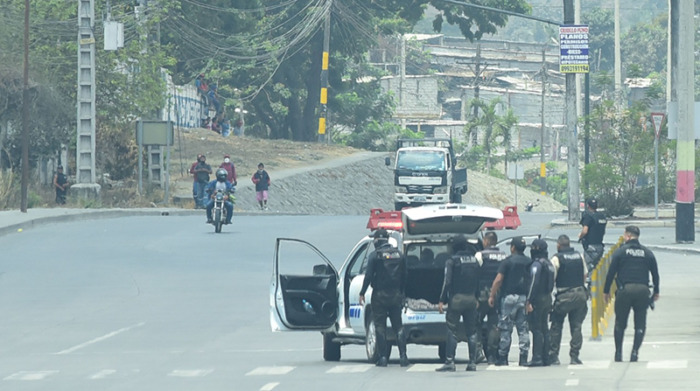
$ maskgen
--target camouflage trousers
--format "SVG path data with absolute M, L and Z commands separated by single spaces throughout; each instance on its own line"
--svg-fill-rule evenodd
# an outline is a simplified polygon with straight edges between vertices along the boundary
M 584 257 L 588 268 L 588 272 L 591 273 L 595 268 L 602 257 L 604 253 L 604 244 L 591 244 L 587 246 L 584 252 Z
M 513 326 L 515 326 L 518 334 L 520 355 L 528 354 L 530 345 L 530 339 L 527 320 L 526 303 L 526 295 L 520 295 L 512 294 L 506 296 L 501 299 L 500 315 L 498 325 L 500 332 L 500 338 L 498 352 L 501 357 L 507 357 L 510 349 Z
M 563 323 L 566 317 L 568 317 L 571 335 L 570 350 L 570 357 L 578 357 L 582 344 L 583 339 L 582 334 L 582 324 L 587 315 L 587 296 L 584 287 L 570 288 L 563 292 L 560 291 L 556 296 L 551 317 L 550 342 L 550 357 L 558 357 L 562 336 Z

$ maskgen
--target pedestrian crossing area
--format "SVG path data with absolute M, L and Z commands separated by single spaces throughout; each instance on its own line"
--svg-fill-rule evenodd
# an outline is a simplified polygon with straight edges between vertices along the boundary
M 585 371 L 606 370 L 615 365 L 630 365 L 641 366 L 649 370 L 683 370 L 689 368 L 689 360 L 659 360 L 636 363 L 615 363 L 611 360 L 590 360 L 581 365 L 564 365 L 547 368 L 552 369 L 560 368 L 568 370 Z M 64 376 L 76 377 L 81 375 L 67 371 L 61 371 L 53 369 L 44 370 L 26 370 L 2 375 L 2 382 L 36 382 Z M 246 371 L 244 375 L 250 377 L 279 377 L 293 373 L 298 368 L 294 366 L 260 366 Z M 364 373 L 382 369 L 370 364 L 344 364 L 340 363 L 329 368 L 318 368 L 328 375 L 343 374 Z M 200 378 L 210 376 L 218 372 L 228 370 L 212 368 L 179 368 L 163 373 L 164 376 L 175 378 Z M 135 370 L 100 369 L 92 372 L 83 374 L 83 378 L 97 381 L 112 378 L 118 378 L 133 375 Z M 477 373 L 482 372 L 504 372 L 541 371 L 547 369 L 522 367 L 512 362 L 509 366 L 480 365 Z M 402 370 L 411 373 L 434 373 L 436 368 L 441 367 L 441 363 L 415 363 Z M 390 362 L 390 366 L 398 366 Z

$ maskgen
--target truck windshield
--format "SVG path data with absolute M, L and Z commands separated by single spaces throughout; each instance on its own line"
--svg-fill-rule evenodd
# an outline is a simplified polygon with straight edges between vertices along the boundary
M 445 171 L 445 153 L 442 151 L 434 151 L 412 150 L 410 151 L 398 151 L 397 168 L 402 169 L 416 170 L 419 171 L 436 170 Z

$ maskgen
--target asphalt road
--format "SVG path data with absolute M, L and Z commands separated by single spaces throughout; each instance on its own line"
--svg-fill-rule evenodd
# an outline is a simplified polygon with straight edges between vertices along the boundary
M 658 251 L 662 291 L 657 310 L 649 314 L 649 329 L 638 363 L 613 363 L 611 330 L 599 342 L 585 339 L 581 357 L 586 365 L 577 367 L 562 366 L 546 368 L 488 367 L 481 365 L 476 373 L 437 374 L 432 370 L 439 365 L 436 348 L 409 345 L 409 356 L 415 363 L 406 370 L 393 361 L 385 370 L 366 363 L 362 346 L 344 346 L 340 363 L 323 362 L 321 355 L 321 336 L 317 333 L 270 333 L 268 314 L 268 296 L 275 237 L 296 237 L 313 242 L 338 267 L 355 242 L 365 233 L 366 218 L 358 216 L 267 216 L 239 216 L 219 235 L 199 217 L 173 216 L 119 218 L 51 224 L 0 237 L 0 390 L 296 390 L 461 389 L 465 387 L 555 390 L 570 389 L 650 390 L 655 389 L 697 390 L 700 384 L 694 372 L 700 368 L 700 289 L 695 281 L 700 273 L 700 255 Z M 578 228 L 545 229 L 553 215 L 523 214 L 524 227 L 517 234 L 539 233 L 551 239 L 564 232 L 574 237 Z M 673 239 L 673 228 L 642 228 L 642 236 L 661 242 Z M 621 228 L 609 230 L 608 241 L 622 233 Z M 466 347 L 460 346 L 457 357 L 466 358 Z M 587 319 L 583 333 L 590 336 L 590 323 Z M 516 232 L 498 231 L 503 238 Z M 632 340 L 627 338 L 625 357 Z M 563 346 L 561 358 L 565 359 L 567 348 Z

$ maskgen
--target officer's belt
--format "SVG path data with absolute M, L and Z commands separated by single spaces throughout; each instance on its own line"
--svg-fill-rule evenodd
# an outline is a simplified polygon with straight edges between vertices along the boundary
M 579 290 L 583 290 L 585 289 L 584 286 L 579 286 L 575 287 L 571 287 L 557 288 L 557 295 L 569 292 L 573 292 Z

